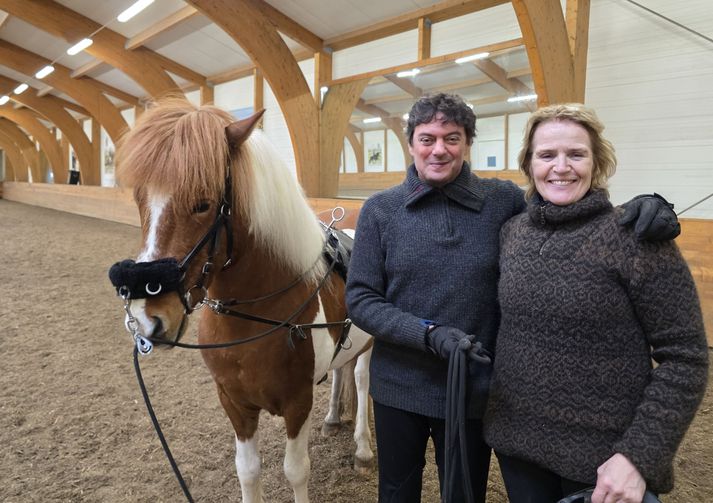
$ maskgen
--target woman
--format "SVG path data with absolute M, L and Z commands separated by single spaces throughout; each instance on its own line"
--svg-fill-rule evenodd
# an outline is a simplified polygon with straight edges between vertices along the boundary
M 528 123 L 518 164 L 529 180 L 528 210 L 507 222 L 501 232 L 499 297 L 502 317 L 497 339 L 495 367 L 485 422 L 485 438 L 497 454 L 511 503 L 551 503 L 576 490 L 596 484 L 592 503 L 640 503 L 646 488 L 659 494 L 672 490 L 672 460 L 702 398 L 707 378 L 708 355 L 699 302 L 691 275 L 674 242 L 639 242 L 631 229 L 617 225 L 621 212 L 609 203 L 606 182 L 616 169 L 613 145 L 601 136 L 604 127 L 592 111 L 579 104 L 546 106 L 533 114 Z

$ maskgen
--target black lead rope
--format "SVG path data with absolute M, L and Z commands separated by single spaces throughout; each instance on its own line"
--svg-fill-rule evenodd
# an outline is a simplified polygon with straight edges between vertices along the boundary
M 189 503 L 195 503 L 183 478 L 176 462 L 173 457 L 167 442 L 164 436 L 152 406 L 142 375 L 138 358 L 138 349 L 135 345 L 133 352 L 134 367 L 137 378 L 146 406 L 155 430 L 158 436 L 166 456 L 181 487 L 186 498 Z
M 466 406 L 468 375 L 468 352 L 472 344 L 464 338 L 456 350 L 451 353 L 448 366 L 446 409 L 445 472 L 442 499 L 443 503 L 452 503 L 455 499 L 454 488 L 462 485 L 465 503 L 472 503 L 474 498 L 469 469 L 467 442 L 467 413 Z

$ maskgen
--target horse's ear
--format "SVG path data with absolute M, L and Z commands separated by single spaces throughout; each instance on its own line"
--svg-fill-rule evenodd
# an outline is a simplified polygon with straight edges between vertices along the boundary
M 230 148 L 233 150 L 237 149 L 249 136 L 265 112 L 264 108 L 249 117 L 229 124 L 226 128 L 226 134 Z

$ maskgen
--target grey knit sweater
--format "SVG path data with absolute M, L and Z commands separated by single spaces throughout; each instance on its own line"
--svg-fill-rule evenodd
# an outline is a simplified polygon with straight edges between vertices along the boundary
M 708 354 L 697 293 L 687 266 L 673 242 L 639 242 L 631 230 L 617 224 L 618 215 L 603 192 L 594 192 L 572 205 L 563 208 L 542 202 L 538 195 L 528 206 L 528 212 L 512 219 L 502 230 L 499 297 L 503 317 L 497 339 L 495 368 L 485 422 L 485 438 L 496 451 L 536 463 L 568 479 L 595 484 L 597 467 L 618 451 L 632 461 L 654 492 L 669 492 L 673 485 L 672 458 L 702 398 L 707 378 Z
M 427 320 L 458 328 L 477 337 L 487 347 L 492 348 L 499 321 L 499 311 L 496 299 L 498 274 L 499 232 L 502 225 L 525 207 L 522 191 L 510 182 L 479 178 L 471 174 L 469 166 L 465 163 L 457 179 L 439 190 L 420 181 L 413 166 L 409 167 L 405 183 L 374 195 L 366 201 L 360 213 L 348 277 L 346 298 L 350 317 L 359 326 L 374 336 L 374 349 L 371 361 L 370 391 L 373 399 L 385 405 L 433 417 L 445 417 L 447 362 L 427 350 L 424 339 Z M 470 404 L 471 416 L 482 414 L 483 400 L 488 390 L 490 366 L 479 368 L 480 375 L 473 375 L 475 392 Z

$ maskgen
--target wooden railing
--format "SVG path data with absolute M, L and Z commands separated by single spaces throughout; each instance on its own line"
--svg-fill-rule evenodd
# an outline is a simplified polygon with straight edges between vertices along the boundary
M 118 188 L 17 182 L 0 183 L 0 195 L 8 200 L 138 226 L 139 218 L 130 190 Z M 713 220 L 681 219 L 682 232 L 676 241 L 690 268 L 698 289 L 708 333 L 709 346 L 713 346 Z M 314 212 L 318 213 L 329 210 L 337 206 L 358 210 L 364 201 L 352 199 L 309 199 Z M 387 173 L 392 176 L 398 173 Z M 399 177 L 403 180 L 403 172 Z

